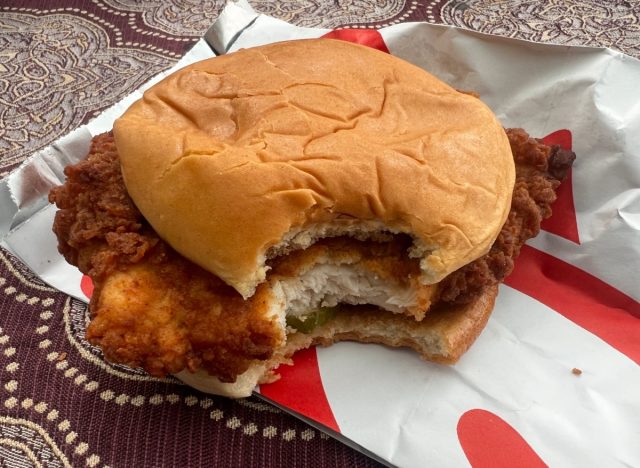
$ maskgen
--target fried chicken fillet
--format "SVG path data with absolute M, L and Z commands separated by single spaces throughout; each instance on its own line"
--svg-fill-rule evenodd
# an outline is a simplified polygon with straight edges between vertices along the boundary
M 484 328 L 494 304 L 499 282 L 509 273 L 524 241 L 537 233 L 556 196 L 555 192 L 574 155 L 531 138 L 521 130 L 505 130 L 491 109 L 476 96 L 456 90 L 423 69 L 390 54 L 353 43 L 329 39 L 303 39 L 261 45 L 190 64 L 153 85 L 113 123 L 113 132 L 95 137 L 87 160 L 67 169 L 67 183 L 51 192 L 50 200 L 60 208 L 53 225 L 64 257 L 93 279 L 95 286 L 87 337 L 113 361 L 141 367 L 157 377 L 172 374 L 200 390 L 237 397 L 249 395 L 256 384 L 276 379 L 276 368 L 300 348 L 348 339 L 411 348 L 426 360 L 455 363 Z
M 511 271 L 523 243 L 538 233 L 542 219 L 550 216 L 558 185 L 565 177 L 576 155 L 557 146 L 548 146 L 519 129 L 507 129 L 507 134 L 515 162 L 516 180 L 508 218 L 488 253 L 448 275 L 439 283 L 424 286 L 419 280 L 419 260 L 408 255 L 412 240 L 404 234 L 390 234 L 374 239 L 360 240 L 345 236 L 322 239 L 310 246 L 269 260 L 269 277 L 248 300 L 211 273 L 178 254 L 156 234 L 129 197 L 123 181 L 118 153 L 111 132 L 94 137 L 87 159 L 64 170 L 68 181 L 51 192 L 50 201 L 58 206 L 54 228 L 59 240 L 59 249 L 66 259 L 92 278 L 95 288 L 90 304 L 92 319 L 87 331 L 87 340 L 100 347 L 109 360 L 144 369 L 153 376 L 197 372 L 217 377 L 222 382 L 232 382 L 258 364 L 262 383 L 278 378 L 270 369 L 285 361 L 297 348 L 351 339 L 415 348 L 426 359 L 453 363 L 480 331 L 471 329 L 458 339 L 468 341 L 454 354 L 427 353 L 415 340 L 431 340 L 434 328 L 456 326 L 463 320 L 472 320 L 475 328 L 485 326 L 499 284 Z M 318 265 L 322 266 L 322 298 L 296 297 L 296 287 L 305 282 L 305 291 L 313 291 L 317 275 L 305 277 L 305 272 Z M 299 322 L 308 308 L 328 308 L 328 315 L 307 330 Z M 295 326 L 285 326 L 275 308 L 286 290 Z M 469 318 L 469 305 L 480 299 L 491 304 L 471 310 L 477 316 Z M 391 337 L 381 329 L 393 322 L 398 332 Z M 370 305 L 361 305 L 355 295 L 364 293 Z M 334 265 L 350 267 L 331 277 Z

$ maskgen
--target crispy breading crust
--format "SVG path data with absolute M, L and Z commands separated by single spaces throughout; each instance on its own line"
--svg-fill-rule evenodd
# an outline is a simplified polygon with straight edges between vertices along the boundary
M 87 338 L 92 344 L 100 346 L 109 360 L 144 369 L 152 375 L 161 376 L 187 368 L 193 370 L 201 368 L 225 381 L 232 381 L 255 361 L 268 359 L 284 340 L 283 327 L 267 314 L 270 292 L 263 288 L 246 302 L 230 287 L 213 275 L 183 258 L 160 240 L 137 210 L 126 193 L 112 136 L 104 133 L 94 139 L 87 159 L 64 170 L 68 181 L 51 192 L 50 199 L 58 205 L 54 229 L 60 241 L 59 249 L 66 259 L 92 278 L 95 287 L 90 306 L 93 318 L 87 330 Z
M 472 302 L 487 286 L 501 282 L 513 270 L 514 262 L 526 240 L 536 236 L 539 231 L 542 220 L 551 216 L 551 205 L 556 199 L 556 188 L 565 177 L 575 158 L 575 154 L 556 146 L 547 146 L 540 141 L 532 138 L 522 129 L 506 129 L 516 164 L 516 177 L 511 208 L 507 220 L 498 237 L 487 254 L 454 272 L 444 279 L 439 288 L 439 298 L 442 303 L 464 304 Z

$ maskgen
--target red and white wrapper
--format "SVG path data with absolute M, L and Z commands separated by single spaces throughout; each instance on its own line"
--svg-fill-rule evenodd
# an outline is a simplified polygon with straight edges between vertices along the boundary
M 490 323 L 467 354 L 453 367 L 423 362 L 410 351 L 347 342 L 297 353 L 294 367 L 281 366 L 282 380 L 255 390 L 265 398 L 388 463 L 400 466 L 574 466 L 589 467 L 640 466 L 640 213 L 640 61 L 611 50 L 536 44 L 423 23 L 405 23 L 378 30 L 333 31 L 298 27 L 255 13 L 245 6 L 230 4 L 205 37 L 217 54 L 281 40 L 327 36 L 364 43 L 421 66 L 456 88 L 478 92 L 506 127 L 523 127 L 532 135 L 573 149 L 578 155 L 570 177 L 561 186 L 553 217 L 543 224 L 543 231 L 523 248 L 515 270 L 502 287 Z M 43 202 L 50 187 L 61 182 L 63 166 L 85 157 L 91 136 L 111 129 L 112 121 L 142 94 L 137 91 L 90 123 L 33 157 L 0 184 L 0 234 L 4 235 L 3 245 L 16 254 L 45 281 L 71 295 L 86 300 L 82 275 L 59 256 L 51 229 L 54 209 Z M 177 67 L 215 55 L 203 39 L 178 63 Z

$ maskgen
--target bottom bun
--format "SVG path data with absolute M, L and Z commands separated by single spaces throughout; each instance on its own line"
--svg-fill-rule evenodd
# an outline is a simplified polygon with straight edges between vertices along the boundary
M 291 364 L 291 356 L 297 351 L 315 345 L 327 346 L 340 341 L 352 341 L 366 343 L 375 343 L 393 347 L 405 347 L 413 349 L 425 360 L 446 364 L 454 364 L 466 352 L 483 330 L 493 309 L 498 290 L 498 285 L 487 288 L 473 303 L 432 311 L 420 323 L 409 317 L 393 314 L 371 306 L 342 306 L 333 319 L 315 328 L 309 333 L 292 332 L 288 335 L 286 345 L 275 353 L 273 358 L 267 362 L 257 363 L 243 373 L 232 383 L 225 383 L 203 371 L 192 372 L 184 371 L 174 375 L 186 384 L 203 392 L 237 398 L 249 396 L 258 384 L 271 382 L 279 378 L 274 372 L 280 364 Z
M 238 376 L 235 382 L 231 383 L 222 382 L 216 377 L 212 376 L 206 372 L 201 370 L 194 372 L 185 370 L 173 375 L 187 385 L 203 392 L 218 395 L 234 398 L 240 398 L 250 396 L 252 392 L 258 383 L 262 382 L 268 370 L 265 363 L 257 363 Z

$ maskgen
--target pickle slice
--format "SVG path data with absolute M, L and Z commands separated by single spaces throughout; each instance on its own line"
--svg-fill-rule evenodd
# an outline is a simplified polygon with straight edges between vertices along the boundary
M 331 319 L 335 317 L 338 307 L 322 307 L 309 314 L 301 317 L 289 316 L 286 319 L 286 324 L 291 327 L 302 333 L 309 333 L 316 327 L 322 325 Z

